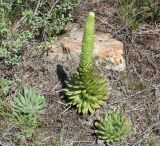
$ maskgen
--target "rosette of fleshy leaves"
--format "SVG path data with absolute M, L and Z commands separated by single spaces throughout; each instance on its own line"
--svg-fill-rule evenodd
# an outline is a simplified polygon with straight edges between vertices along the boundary
M 21 129 L 21 134 L 26 136 L 27 137 L 31 137 L 34 132 L 35 132 L 35 127 L 36 129 L 38 119 L 40 114 L 42 114 L 45 112 L 46 104 L 44 96 L 39 93 L 39 92 L 34 89 L 30 87 L 24 87 L 24 89 L 22 93 L 19 92 L 14 99 L 12 103 L 13 113 L 11 119 L 12 123 L 14 124 Z
M 14 102 L 13 100 L 12 106 L 15 112 L 27 114 L 31 114 L 35 116 L 36 115 L 42 114 L 46 111 L 45 110 L 46 105 L 44 96 L 42 95 L 37 91 L 30 87 L 28 88 L 25 87 L 23 91 L 23 93 L 19 93 L 14 99 Z
M 66 87 L 65 91 L 71 105 L 75 105 L 78 109 L 79 114 L 80 113 L 91 113 L 95 111 L 98 108 L 103 105 L 108 97 L 109 88 L 108 83 L 107 83 L 105 78 L 100 75 L 96 73 L 93 67 L 93 56 L 94 40 L 94 36 L 95 14 L 92 12 L 90 12 L 88 17 L 86 23 L 83 35 L 82 48 L 82 50 L 80 58 L 80 62 L 77 74 L 73 76 L 70 80 L 66 81 Z
M 130 119 L 126 117 L 126 115 L 119 109 L 121 108 L 116 108 L 114 109 L 109 111 L 98 121 L 95 124 L 96 133 L 100 139 L 102 139 L 106 142 L 112 142 L 121 140 L 130 132 L 132 128 L 132 124 Z

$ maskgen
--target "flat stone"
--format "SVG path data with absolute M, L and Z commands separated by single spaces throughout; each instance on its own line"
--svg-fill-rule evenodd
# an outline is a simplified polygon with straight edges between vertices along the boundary
M 94 52 L 95 61 L 97 65 L 102 64 L 104 65 L 106 69 L 120 71 L 124 71 L 126 66 L 125 64 L 124 53 L 123 51 L 124 47 L 123 43 L 117 40 L 112 38 L 110 34 L 104 34 L 96 33 L 94 39 Z M 51 48 L 51 52 L 52 52 L 55 54 L 63 55 L 65 53 L 71 54 L 73 56 L 78 60 L 81 52 L 81 48 L 82 42 L 83 31 L 77 27 L 74 26 L 70 32 L 68 32 L 67 36 L 61 37 L 54 46 L 54 47 Z M 53 58 L 53 57 L 54 56 L 50 57 Z

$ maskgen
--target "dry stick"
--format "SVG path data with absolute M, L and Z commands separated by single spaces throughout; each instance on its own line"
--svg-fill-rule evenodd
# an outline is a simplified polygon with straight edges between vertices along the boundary
M 142 91 L 141 91 L 135 94 L 128 96 L 128 97 L 121 100 L 116 101 L 108 104 L 108 106 L 113 106 L 111 105 L 117 104 L 123 102 L 124 102 L 129 99 L 137 95 L 139 95 L 148 90 L 144 90 Z
M 58 115 L 58 117 L 65 113 L 67 111 L 72 107 L 70 106 L 68 107 L 62 112 Z
M 85 129 L 81 128 L 78 132 L 76 132 L 74 136 L 72 138 L 72 140 L 71 138 L 68 142 L 64 142 L 64 146 L 73 146 L 74 143 L 74 139 L 77 139 L 83 131 Z M 66 140 L 65 139 L 65 141 L 66 141 Z
M 42 5 L 45 0 L 42 0 L 39 5 L 39 6 L 43 6 Z
M 93 143 L 93 141 L 74 141 L 74 143 Z
M 25 16 L 23 16 L 16 24 L 12 32 L 13 32 L 19 27 L 21 22 L 27 17 Z
M 153 29 L 155 30 L 142 31 L 139 32 L 135 31 L 131 33 L 134 34 L 147 34 L 152 33 L 150 34 L 157 33 L 155 34 L 160 33 L 160 29 Z
M 23 16 L 16 24 L 12 32 L 13 32 L 19 27 L 21 22 L 27 17 L 25 16 Z M 40 0 L 38 2 L 35 10 L 34 13 L 36 13 L 40 5 Z
M 112 28 L 112 29 L 116 29 L 113 25 L 109 24 L 107 20 L 108 18 L 108 17 L 103 20 L 100 18 L 96 18 L 100 21 L 102 22 L 99 24 L 105 24 Z
M 49 139 L 53 138 L 53 135 L 52 135 L 50 136 L 49 136 L 42 140 L 42 142 L 44 142 L 48 140 Z
M 38 0 L 36 8 L 34 12 L 36 14 L 40 5 L 41 0 Z
M 123 30 L 126 26 L 125 25 L 122 27 L 112 35 L 112 38 L 117 34 Z
M 55 6 L 59 1 L 60 0 L 56 0 L 56 1 L 52 6 L 49 12 L 48 13 L 48 17 L 50 15 L 52 11 Z

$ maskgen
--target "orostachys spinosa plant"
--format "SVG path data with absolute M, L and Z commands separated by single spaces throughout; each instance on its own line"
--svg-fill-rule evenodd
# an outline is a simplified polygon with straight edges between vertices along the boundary
M 12 104 L 14 111 L 20 113 L 36 115 L 42 114 L 46 111 L 45 110 L 46 105 L 44 96 L 42 95 L 37 91 L 30 87 L 28 88 L 25 87 L 23 91 L 23 93 L 19 93 L 14 99 L 13 103 Z
M 21 129 L 21 134 L 26 136 L 27 137 L 31 137 L 34 132 L 38 122 L 38 117 L 39 119 L 40 115 L 45 113 L 46 104 L 45 97 L 38 91 L 30 87 L 24 87 L 23 92 L 18 92 L 14 98 L 13 102 L 12 103 L 12 108 L 13 112 L 11 118 L 12 123 L 14 124 Z
M 96 135 L 97 133 L 98 137 L 106 142 L 112 142 L 122 140 L 126 135 L 126 134 L 130 132 L 132 128 L 132 124 L 130 119 L 126 117 L 126 115 L 119 109 L 121 108 L 114 108 L 114 109 L 107 112 L 100 120 L 95 123 Z
M 98 108 L 103 105 L 108 97 L 109 88 L 108 84 L 105 79 L 105 78 L 96 73 L 93 66 L 93 59 L 94 39 L 95 19 L 95 14 L 92 12 L 90 12 L 87 19 L 85 26 L 83 35 L 82 48 L 80 59 L 80 62 L 77 74 L 72 77 L 71 79 L 66 81 L 66 94 L 69 100 L 69 104 L 74 105 L 77 107 L 79 113 L 91 113 L 95 111 Z

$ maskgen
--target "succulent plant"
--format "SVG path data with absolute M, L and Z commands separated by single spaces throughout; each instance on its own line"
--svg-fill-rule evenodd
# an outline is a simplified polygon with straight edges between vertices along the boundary
M 132 126 L 131 122 L 119 108 L 113 110 L 111 110 L 105 114 L 105 116 L 101 118 L 98 122 L 95 123 L 96 131 L 97 134 L 99 138 L 105 140 L 107 142 L 112 142 L 117 141 L 123 139 L 126 134 L 131 131 Z
M 95 18 L 95 14 L 92 12 L 90 12 L 87 20 L 86 23 L 83 36 L 82 46 L 82 50 L 80 58 L 80 62 L 77 74 L 73 76 L 70 80 L 66 81 L 66 88 L 65 90 L 69 100 L 70 105 L 76 105 L 79 113 L 86 113 L 90 112 L 91 113 L 104 104 L 106 99 L 108 98 L 107 96 L 109 89 L 108 83 L 106 82 L 105 78 L 96 73 L 93 67 L 93 58 L 94 38 L 94 32 Z
M 31 137 L 32 135 L 35 131 L 35 129 L 37 125 L 37 118 L 31 114 L 22 114 L 14 112 L 13 113 L 11 119 L 12 123 L 13 123 L 22 130 L 21 134 L 25 135 L 27 137 Z
M 31 88 L 24 88 L 24 90 L 23 94 L 21 93 L 19 93 L 17 97 L 15 97 L 12 106 L 13 104 L 13 107 L 14 111 L 20 113 L 36 115 L 44 113 L 46 105 L 44 96 L 42 95 L 40 95 L 40 93 L 36 91 L 30 87 Z

